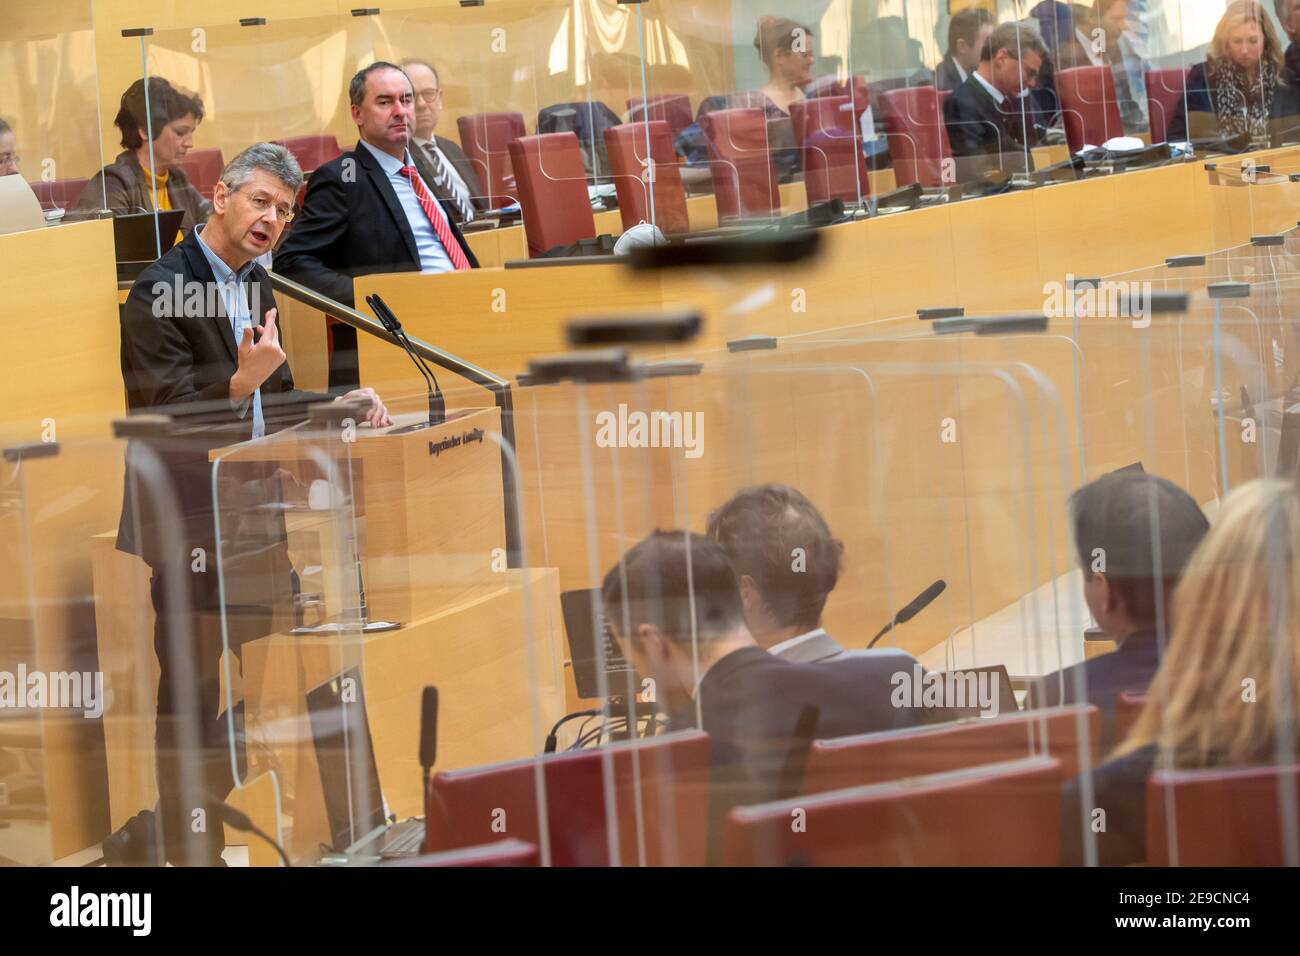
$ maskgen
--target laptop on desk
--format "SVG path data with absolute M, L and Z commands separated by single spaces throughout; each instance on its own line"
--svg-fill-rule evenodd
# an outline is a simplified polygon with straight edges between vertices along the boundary
M 419 855 L 426 828 L 423 820 L 415 818 L 392 824 L 385 810 L 359 669 L 354 666 L 326 681 L 305 695 L 331 839 L 330 850 L 351 857 L 373 857 L 388 859 Z
M 167 252 L 174 246 L 184 215 L 184 210 L 168 210 L 158 212 L 156 225 L 154 213 L 144 212 L 117 216 L 113 218 L 114 239 L 119 281 L 134 281 L 146 267 Z

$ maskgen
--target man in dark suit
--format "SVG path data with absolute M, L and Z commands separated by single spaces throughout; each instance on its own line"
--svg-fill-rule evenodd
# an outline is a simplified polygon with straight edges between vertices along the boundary
M 1279 23 L 1291 41 L 1285 52 L 1285 64 L 1294 76 L 1300 77 L 1300 0 L 1275 0 L 1275 8 Z
M 926 721 L 921 710 L 892 700 L 898 668 L 892 658 L 859 658 L 828 664 L 794 664 L 773 656 L 759 646 L 747 629 L 735 572 L 723 548 L 706 537 L 682 531 L 657 531 L 628 551 L 603 579 L 603 608 L 622 650 L 640 674 L 653 678 L 657 707 L 669 716 L 669 731 L 698 727 L 710 734 L 713 751 L 712 812 L 715 837 L 729 807 L 792 795 L 801 782 L 788 773 L 805 753 L 811 737 L 826 738 L 914 726 Z M 798 728 L 806 708 L 816 709 L 816 726 Z
M 450 204 L 438 201 L 421 175 L 409 149 L 415 113 L 413 88 L 405 73 L 394 64 L 379 61 L 356 74 L 349 85 L 352 116 L 361 136 L 355 148 L 312 172 L 302 211 L 275 257 L 277 271 L 349 307 L 354 304 L 353 277 L 372 273 L 415 271 L 434 273 L 467 270 L 478 264 L 455 223 Z M 338 324 L 334 328 L 329 380 L 332 392 L 358 387 L 355 329 Z
M 994 20 L 989 11 L 981 7 L 974 7 L 957 11 L 949 21 L 947 53 L 935 71 L 935 86 L 942 91 L 955 91 L 966 81 L 971 73 L 978 67 L 983 46 L 994 27 Z
M 1123 691 L 1145 692 L 1158 667 L 1161 650 L 1170 628 L 1168 614 L 1175 585 L 1191 555 L 1209 529 L 1208 521 L 1192 496 L 1163 478 L 1135 472 L 1112 473 L 1075 491 L 1069 502 L 1077 555 L 1083 571 L 1085 600 L 1094 619 L 1119 649 L 1049 674 L 1031 685 L 1027 707 L 1049 707 L 1085 702 L 1098 706 L 1101 718 L 1101 745 L 1103 753 L 1118 743 L 1113 732 L 1116 702 Z
M 118 549 L 141 556 L 152 570 L 151 596 L 156 615 L 154 643 L 160 666 L 156 736 L 163 849 L 172 863 L 219 864 L 224 840 L 215 801 L 223 799 L 232 786 L 228 737 L 219 710 L 217 664 L 223 649 L 218 576 L 224 577 L 225 607 L 246 603 L 249 614 L 228 617 L 227 638 L 233 650 L 243 640 L 271 633 L 271 613 L 261 600 L 243 601 L 235 570 L 246 556 L 262 597 L 291 592 L 293 573 L 285 551 L 282 517 L 256 504 L 283 500 L 276 469 L 263 465 L 224 465 L 218 472 L 215 496 L 237 512 L 242 499 L 254 503 L 226 534 L 229 514 L 222 514 L 222 555 L 219 569 L 211 449 L 255 438 L 303 418 L 308 402 L 327 398 L 297 391 L 279 339 L 276 307 L 269 276 L 256 259 L 273 247 L 288 219 L 303 174 L 290 153 L 282 147 L 262 142 L 244 151 L 228 165 L 214 191 L 212 216 L 139 276 L 128 297 L 121 318 L 121 366 L 130 412 L 158 411 L 203 428 L 133 440 L 128 448 Z M 390 423 L 382 402 L 367 388 L 345 397 L 370 402 L 366 420 L 377 427 Z M 196 809 L 204 810 L 204 833 L 193 839 Z
M 450 204 L 457 225 L 473 221 L 476 213 L 489 208 L 488 196 L 484 192 L 477 174 L 469 158 L 455 141 L 439 135 L 435 131 L 441 116 L 443 103 L 440 77 L 431 63 L 417 59 L 406 59 L 400 64 L 412 83 L 415 94 L 415 124 L 411 150 L 413 157 L 437 198 Z
M 979 65 L 968 78 L 944 103 L 945 124 L 953 154 L 956 159 L 958 181 L 967 182 L 995 175 L 1001 178 L 1015 172 L 1032 171 L 1034 162 L 1028 150 L 1038 143 L 1038 135 L 1022 92 L 1034 90 L 1046 56 L 1046 50 L 1036 34 L 1027 28 L 1011 23 L 997 27 L 984 44 Z

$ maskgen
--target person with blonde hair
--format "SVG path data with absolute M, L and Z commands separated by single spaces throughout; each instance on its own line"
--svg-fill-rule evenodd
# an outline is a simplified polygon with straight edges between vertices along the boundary
M 1295 74 L 1286 67 L 1283 48 L 1269 15 L 1257 0 L 1232 0 L 1218 23 L 1204 62 L 1191 68 L 1186 77 L 1187 95 L 1178 105 L 1168 131 L 1169 141 L 1221 138 L 1228 139 L 1247 138 L 1244 147 L 1265 146 L 1299 123 L 1293 118 L 1300 114 L 1300 97 Z
M 1225 498 L 1215 524 L 1186 566 L 1173 597 L 1171 637 L 1140 716 L 1112 757 L 1093 771 L 1091 804 L 1083 803 L 1083 775 L 1065 786 L 1061 827 L 1061 864 L 1081 865 L 1097 808 L 1105 811 L 1105 831 L 1094 833 L 1101 865 L 1143 863 L 1146 855 L 1146 781 L 1153 769 L 1199 769 L 1295 762 L 1293 727 L 1298 715 L 1296 688 L 1300 678 L 1300 488 L 1290 482 L 1269 480 L 1246 483 Z M 1245 695 L 1242 687 L 1248 679 L 1253 692 Z

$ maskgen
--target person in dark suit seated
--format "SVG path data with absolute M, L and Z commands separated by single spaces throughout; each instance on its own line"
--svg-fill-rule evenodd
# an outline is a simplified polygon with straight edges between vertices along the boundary
M 829 664 L 797 664 L 775 657 L 759 646 L 747 628 L 736 573 L 724 549 L 706 537 L 683 531 L 657 531 L 629 550 L 604 578 L 602 598 L 606 614 L 622 650 L 641 675 L 654 678 L 657 707 L 669 717 L 669 731 L 700 727 L 713 738 L 715 777 L 726 805 L 775 799 L 791 792 L 800 783 L 785 776 L 786 765 L 800 744 L 796 730 L 805 707 L 819 711 L 813 733 L 818 739 L 915 726 L 926 721 L 920 709 L 890 701 L 897 660 L 891 657 L 851 659 Z
M 459 226 L 473 221 L 476 212 L 488 209 L 488 199 L 470 160 L 457 143 L 436 133 L 443 106 L 440 78 L 432 64 L 418 59 L 405 59 L 401 64 L 412 84 L 415 96 L 415 123 L 411 152 L 424 178 L 437 198 L 450 203 L 455 221 Z
M 778 483 L 745 488 L 709 515 L 706 534 L 723 548 L 737 573 L 746 626 L 757 644 L 775 656 L 797 663 L 822 663 L 866 655 L 875 658 L 893 656 L 898 669 L 910 669 L 916 660 L 899 650 L 848 651 L 820 625 L 823 609 L 840 576 L 844 546 L 832 534 L 820 511 L 798 490 Z
M 1295 74 L 1286 68 L 1283 51 L 1275 30 L 1263 7 L 1255 0 L 1233 0 L 1219 21 L 1204 62 L 1191 67 L 1186 78 L 1187 96 L 1179 101 L 1167 133 L 1170 142 L 1213 139 L 1243 140 L 1242 148 L 1263 148 L 1297 139 L 1296 127 L 1300 127 L 1300 97 Z
M 276 255 L 277 271 L 349 307 L 354 304 L 353 278 L 363 274 L 412 271 L 440 273 L 477 268 L 477 260 L 457 228 L 451 203 L 437 200 L 421 175 L 409 148 L 415 125 L 415 94 L 410 80 L 398 66 L 380 60 L 357 73 L 348 84 L 352 118 L 361 135 L 356 147 L 312 172 L 301 213 Z M 331 391 L 354 389 L 359 382 L 355 329 L 341 324 L 334 326 L 329 378 Z
M 1290 41 L 1284 55 L 1284 64 L 1293 75 L 1300 77 L 1300 0 L 1275 0 L 1275 8 L 1278 20 Z
M 987 9 L 979 7 L 974 7 L 960 10 L 951 17 L 948 28 L 947 52 L 935 71 L 935 87 L 942 91 L 955 91 L 966 81 L 971 73 L 978 67 L 983 46 L 994 27 L 994 19 Z
M 1119 695 L 1126 691 L 1144 692 L 1156 671 L 1169 631 L 1169 608 L 1179 575 L 1210 526 L 1202 511 L 1191 496 L 1167 480 L 1152 475 L 1125 472 L 1108 475 L 1075 491 L 1069 503 L 1076 553 L 1083 572 L 1085 600 L 1094 620 L 1119 649 L 1049 674 L 1031 685 L 1028 707 L 1050 707 L 1085 702 L 1096 705 L 1101 713 L 1101 749 L 1108 752 L 1115 742 L 1113 731 L 1115 708 Z
M 283 146 L 260 142 L 230 161 L 214 190 L 212 217 L 140 274 L 127 299 L 121 319 L 121 368 L 130 412 L 154 411 L 179 417 L 203 412 L 213 448 L 254 439 L 302 418 L 308 401 L 327 398 L 297 391 L 279 338 L 276 304 L 268 274 L 257 260 L 273 247 L 290 218 L 303 173 Z M 230 755 L 224 720 L 219 720 L 218 663 L 223 650 L 217 580 L 213 468 L 202 440 L 195 438 L 180 446 L 164 441 L 133 441 L 128 448 L 117 549 L 141 556 L 152 571 L 150 590 L 156 617 L 154 644 L 160 667 L 157 726 L 158 784 L 164 849 L 171 862 L 221 865 L 222 827 L 218 822 L 190 842 L 192 807 L 206 807 L 208 822 L 220 820 L 212 801 L 223 799 L 231 787 Z M 254 482 L 261 482 L 271 500 L 280 500 L 275 469 L 234 464 L 222 467 L 216 492 L 232 502 Z M 385 407 L 371 389 L 346 396 L 369 404 L 366 421 L 375 427 L 390 424 Z M 281 534 L 254 538 L 257 573 L 265 577 Z M 241 602 L 232 595 L 235 539 L 222 538 L 227 607 Z M 274 580 L 280 591 L 290 593 L 292 570 L 282 553 Z M 193 563 L 198 548 L 212 563 L 200 573 Z M 199 755 L 185 749 L 188 734 L 198 735 Z M 176 501 L 159 491 L 158 481 L 166 482 Z M 239 642 L 232 623 L 230 647 Z M 196 684 L 182 684 L 185 675 L 195 676 Z
M 1034 89 L 1046 56 L 1046 49 L 1033 31 L 1015 24 L 1002 24 L 991 33 L 982 50 L 980 64 L 964 83 L 944 103 L 945 124 L 957 166 L 957 179 L 962 182 L 1034 169 L 1030 150 L 1039 141 L 1034 125 L 1026 109 L 1021 91 Z
M 193 136 L 205 113 L 200 97 L 181 91 L 160 76 L 148 79 L 148 107 L 146 111 L 145 80 L 138 80 L 124 92 L 114 123 L 120 131 L 123 150 L 116 159 L 89 180 L 67 216 L 68 221 L 93 218 L 104 209 L 118 215 L 153 211 L 184 210 L 180 233 L 185 234 L 207 219 L 212 207 L 190 183 L 179 164 L 193 147 Z
M 1153 769 L 1205 769 L 1294 763 L 1293 730 L 1300 713 L 1294 686 L 1300 670 L 1300 565 L 1300 492 L 1292 482 L 1256 481 L 1241 486 L 1224 499 L 1214 525 L 1186 567 L 1173 597 L 1171 640 L 1149 690 L 1147 704 L 1130 733 L 1112 757 L 1092 772 L 1093 797 L 1084 803 L 1082 774 L 1064 785 L 1061 824 L 1061 864 L 1080 865 L 1086 861 L 1084 840 L 1095 838 L 1100 864 L 1116 866 L 1141 863 L 1146 859 L 1146 783 Z

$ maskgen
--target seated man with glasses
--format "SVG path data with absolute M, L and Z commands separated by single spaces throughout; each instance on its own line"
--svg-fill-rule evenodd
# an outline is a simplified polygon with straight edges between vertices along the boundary
M 471 161 L 460 146 L 452 140 L 435 133 L 443 108 L 442 92 L 439 75 L 431 63 L 418 59 L 406 59 L 400 64 L 412 83 L 415 95 L 415 124 L 410 146 L 411 156 L 436 198 L 451 205 L 454 222 L 462 224 L 474 221 L 476 212 L 489 209 L 489 202 Z
M 1038 137 L 1027 103 L 1027 93 L 1035 88 L 1047 55 L 1044 45 L 1034 32 L 1014 22 L 996 27 L 985 43 L 979 65 L 944 103 L 945 124 L 956 165 L 956 177 L 959 182 L 1006 178 L 1014 173 L 1034 170 L 1031 148 L 1037 145 Z
M 216 805 L 232 789 L 231 765 L 224 721 L 220 721 L 218 668 L 224 644 L 211 621 L 221 607 L 217 585 L 214 475 L 205 444 L 227 445 L 258 438 L 303 418 L 312 394 L 297 392 L 280 338 L 270 278 L 258 260 L 278 242 L 303 177 L 299 165 L 285 147 L 263 142 L 246 149 L 225 168 L 214 190 L 212 215 L 141 274 L 131 290 L 121 319 L 121 363 L 129 410 L 185 416 L 202 412 L 215 429 L 189 437 L 183 446 L 148 439 L 130 442 L 117 549 L 141 556 L 151 570 L 151 597 L 157 615 L 153 642 L 160 666 L 156 747 L 162 854 L 172 863 L 221 865 L 222 829 L 220 822 L 197 835 L 190 826 L 195 809 L 206 809 L 206 820 L 221 820 Z M 390 424 L 386 409 L 372 389 L 362 389 L 343 397 L 368 403 L 364 421 L 374 428 Z M 277 565 L 276 580 L 287 589 L 293 572 L 287 565 Z M 236 464 L 223 470 L 224 480 L 249 478 Z M 279 481 L 278 474 L 255 473 L 259 482 Z M 202 567 L 192 563 L 200 550 L 209 556 Z

